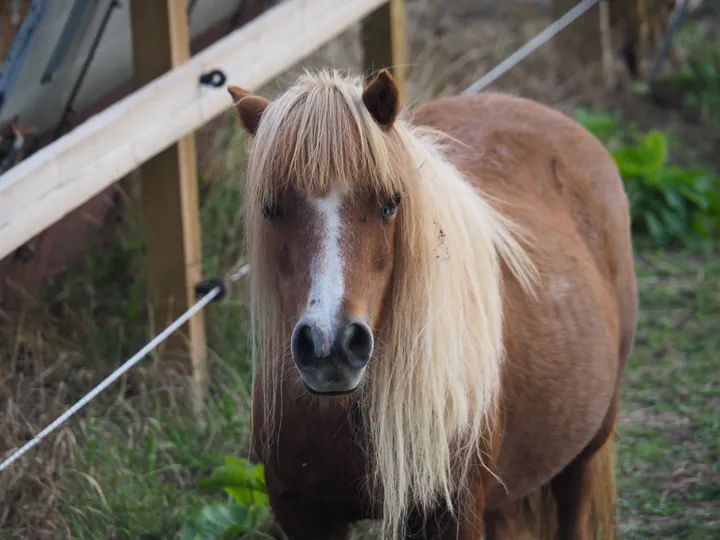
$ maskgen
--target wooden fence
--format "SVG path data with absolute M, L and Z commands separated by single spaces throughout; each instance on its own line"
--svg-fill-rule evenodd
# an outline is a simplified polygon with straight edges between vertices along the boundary
M 143 179 L 143 209 L 148 251 L 148 294 L 157 328 L 164 327 L 194 303 L 194 286 L 202 278 L 195 142 L 193 132 L 232 106 L 226 90 L 199 84 L 200 76 L 215 69 L 223 71 L 231 84 L 257 89 L 354 24 L 362 20 L 365 68 L 391 67 L 403 90 L 406 50 L 404 0 L 285 0 L 198 54 L 191 57 L 186 0 L 131 0 L 135 75 L 143 87 L 94 116 L 0 176 L 0 260 L 133 170 L 139 169 Z M 204 379 L 206 350 L 204 322 L 201 312 L 164 347 L 163 356 L 190 360 L 198 389 Z

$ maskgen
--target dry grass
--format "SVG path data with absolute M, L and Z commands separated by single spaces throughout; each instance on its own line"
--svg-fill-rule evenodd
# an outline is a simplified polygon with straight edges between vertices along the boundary
M 188 374 L 179 366 L 160 365 L 152 358 L 146 359 L 0 477 L 0 537 L 11 534 L 17 538 L 84 537 L 84 532 L 124 538 L 138 530 L 172 531 L 202 499 L 191 492 L 198 479 L 225 455 L 246 455 L 249 402 L 249 369 L 245 347 L 242 296 L 237 294 L 226 303 L 209 309 L 209 331 L 213 346 L 209 361 L 211 376 L 209 395 L 198 417 L 191 410 Z M 134 208 L 125 212 L 126 220 L 104 246 L 93 249 L 86 260 L 56 282 L 48 283 L 39 300 L 28 298 L 22 313 L 4 320 L 0 334 L 0 364 L 3 378 L 0 388 L 4 403 L 0 411 L 0 453 L 19 446 L 100 381 L 151 337 L 144 302 L 144 253 L 141 228 Z M 231 267 L 241 250 L 239 222 L 235 218 L 239 189 L 229 185 L 227 172 L 219 183 L 217 169 L 233 170 L 232 163 L 213 164 L 203 184 L 203 224 L 215 233 L 205 241 L 207 272 Z

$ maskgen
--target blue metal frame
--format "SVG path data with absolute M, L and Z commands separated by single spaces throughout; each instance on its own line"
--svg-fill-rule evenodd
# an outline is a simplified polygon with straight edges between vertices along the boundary
M 50 57 L 41 79 L 41 84 L 45 84 L 52 80 L 62 63 L 66 55 L 89 8 L 93 4 L 94 0 L 75 0 L 62 31 L 60 36 Z
M 23 66 L 24 60 L 34 41 L 37 37 L 45 15 L 54 0 L 34 0 L 13 42 L 10 52 L 0 68 L 0 111 L 9 95 Z

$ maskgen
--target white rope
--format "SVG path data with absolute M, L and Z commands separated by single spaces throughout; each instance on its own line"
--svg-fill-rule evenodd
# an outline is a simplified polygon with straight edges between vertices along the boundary
M 154 349 L 187 321 L 204 308 L 219 295 L 222 289 L 218 286 L 209 291 L 206 295 L 167 327 L 104 380 L 44 429 L 0 464 L 0 473 L 23 455 L 38 444 L 47 436 L 63 424 L 83 407 L 144 358 Z M 229 281 L 236 281 L 247 275 L 250 267 L 246 264 L 230 276 Z
M 463 93 L 468 94 L 476 93 L 482 90 L 515 66 L 532 53 L 573 22 L 601 0 L 584 0 L 578 4 L 563 15 L 542 32 L 536 36 L 481 78 L 469 86 Z
M 109 376 L 27 443 L 0 464 L 0 473 L 4 470 L 66 421 L 115 381 L 139 362 L 183 324 L 217 297 L 221 291 L 221 287 L 215 287 L 200 300 L 171 324 Z M 577 5 L 526 44 L 465 90 L 463 94 L 471 94 L 480 91 L 508 71 L 591 8 L 601 0 L 584 0 Z M 245 264 L 229 277 L 230 281 L 236 281 L 246 276 L 249 271 L 249 265 Z
M 243 278 L 244 277 L 248 274 L 249 270 L 249 264 L 244 264 L 244 265 L 231 275 L 229 279 L 233 282 Z

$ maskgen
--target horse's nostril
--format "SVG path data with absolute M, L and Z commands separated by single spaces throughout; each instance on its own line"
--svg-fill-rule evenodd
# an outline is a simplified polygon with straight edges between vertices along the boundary
M 347 325 L 343 331 L 341 341 L 341 347 L 346 355 L 351 364 L 365 364 L 369 361 L 373 348 L 373 339 L 372 334 L 367 325 L 361 322 L 352 322 Z
M 301 369 L 309 368 L 318 369 L 322 366 L 333 366 L 344 370 L 343 366 L 355 369 L 363 368 L 370 358 L 373 351 L 373 337 L 369 328 L 364 322 L 357 320 L 351 320 L 335 335 L 331 330 L 319 326 L 310 320 L 303 320 L 295 327 L 291 340 L 291 352 L 294 360 Z
M 311 326 L 308 324 L 303 324 L 294 331 L 294 338 L 292 342 L 292 353 L 296 360 L 305 361 L 312 359 L 315 355 L 315 345 L 313 332 Z

